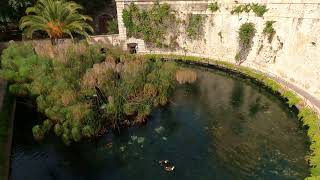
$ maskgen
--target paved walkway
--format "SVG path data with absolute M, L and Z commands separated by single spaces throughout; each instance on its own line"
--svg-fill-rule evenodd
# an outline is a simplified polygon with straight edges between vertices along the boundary
M 320 111 L 320 100 L 316 98 L 304 90 L 300 88 L 293 84 L 283 80 L 283 79 L 276 77 L 270 77 L 272 78 L 278 82 L 278 83 L 282 84 L 287 87 L 294 91 L 298 94 L 299 94 L 305 98 L 307 100 L 313 105 L 315 106 L 318 111 Z

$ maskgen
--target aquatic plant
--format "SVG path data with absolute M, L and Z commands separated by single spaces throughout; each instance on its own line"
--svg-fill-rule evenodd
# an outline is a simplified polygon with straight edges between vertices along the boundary
M 33 127 L 32 131 L 35 139 L 40 140 L 53 129 L 56 135 L 61 137 L 65 144 L 69 144 L 74 141 L 77 142 L 84 138 L 89 138 L 103 133 L 108 129 L 113 128 L 117 128 L 137 123 L 145 122 L 151 111 L 154 106 L 164 105 L 168 102 L 168 98 L 176 84 L 175 77 L 175 73 L 177 68 L 173 62 L 163 62 L 159 60 L 153 62 L 141 56 L 135 56 L 127 54 L 116 49 L 109 48 L 107 52 L 107 56 L 101 53 L 100 46 L 90 46 L 84 43 L 76 44 L 69 46 L 55 46 L 55 48 L 67 48 L 65 55 L 53 54 L 53 57 L 37 54 L 35 49 L 31 43 L 13 43 L 4 51 L 1 60 L 1 66 L 0 75 L 11 83 L 11 88 L 16 95 L 28 97 L 36 102 L 38 111 L 46 115 L 47 119 L 41 123 Z
M 130 37 L 143 38 L 149 45 L 159 47 L 165 47 L 170 46 L 166 42 L 166 37 L 169 33 L 176 34 L 177 32 L 175 28 L 178 22 L 173 10 L 172 10 L 168 4 L 160 4 L 159 2 L 155 2 L 153 6 L 150 10 L 140 10 L 139 7 L 132 3 L 127 8 L 123 10 L 123 16 L 122 16 L 124 24 L 127 29 L 127 35 Z

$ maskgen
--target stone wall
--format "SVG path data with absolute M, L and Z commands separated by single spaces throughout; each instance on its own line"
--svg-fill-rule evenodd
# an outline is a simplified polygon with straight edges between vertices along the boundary
M 266 4 L 269 11 L 262 17 L 258 17 L 251 13 L 243 13 L 239 15 L 231 15 L 230 11 L 237 5 L 235 0 L 217 0 L 221 10 L 213 13 L 208 10 L 208 4 L 213 1 L 187 1 L 161 1 L 161 3 L 168 3 L 173 9 L 177 11 L 177 16 L 182 19 L 186 19 L 188 14 L 202 14 L 206 16 L 206 20 L 204 24 L 204 36 L 199 40 L 191 40 L 187 38 L 185 30 L 182 26 L 179 30 L 178 44 L 180 48 L 174 51 L 157 49 L 152 49 L 145 47 L 139 48 L 139 52 L 144 53 L 168 53 L 193 55 L 212 58 L 231 62 L 235 62 L 234 57 L 238 50 L 238 30 L 241 25 L 246 22 L 253 22 L 257 31 L 253 40 L 254 44 L 246 60 L 242 65 L 257 69 L 292 83 L 306 91 L 318 99 L 320 99 L 320 0 L 237 0 L 238 4 L 245 3 L 255 3 Z M 142 8 L 150 8 L 154 1 L 146 0 L 128 1 L 118 0 L 117 3 L 120 38 L 124 41 L 127 40 L 125 28 L 122 19 L 122 9 L 132 1 Z M 276 32 L 271 42 L 262 34 L 266 21 L 276 21 L 273 26 Z

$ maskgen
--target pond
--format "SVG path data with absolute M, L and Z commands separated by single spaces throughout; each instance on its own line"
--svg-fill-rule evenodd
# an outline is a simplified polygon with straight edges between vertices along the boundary
M 14 180 L 53 180 L 57 179 L 96 180 L 109 179 L 107 180 L 146 179 L 160 180 L 167 179 L 199 179 L 203 180 L 226 179 L 301 179 L 309 175 L 308 166 L 305 158 L 308 153 L 308 138 L 297 117 L 296 113 L 292 110 L 281 100 L 273 94 L 249 80 L 225 72 L 197 67 L 192 67 L 197 73 L 198 79 L 193 85 L 180 85 L 172 95 L 170 105 L 154 110 L 147 124 L 143 126 L 130 128 L 117 133 L 109 133 L 95 141 L 78 143 L 67 147 L 54 135 L 46 138 L 43 142 L 39 143 L 33 140 L 31 129 L 38 119 L 37 113 L 25 105 L 18 103 L 16 114 L 12 154 L 11 175 Z M 158 161 L 168 159 L 175 167 L 174 171 L 168 173 L 159 165 Z

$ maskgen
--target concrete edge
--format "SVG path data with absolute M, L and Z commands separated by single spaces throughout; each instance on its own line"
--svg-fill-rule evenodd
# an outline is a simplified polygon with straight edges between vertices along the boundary
M 1 97 L 2 95 L 2 102 L 0 102 L 0 113 L 6 113 L 8 118 L 8 127 L 6 135 L 7 138 L 5 143 L 2 151 L 5 155 L 5 158 L 3 166 L 5 169 L 1 170 L 3 171 L 3 176 L 1 177 L 0 175 L 0 179 L 7 180 L 9 179 L 10 175 L 11 150 L 12 144 L 14 120 L 14 118 L 16 103 L 14 96 L 8 93 L 8 85 L 5 81 L 3 88 L 3 93 L 0 94 Z M 7 111 L 3 108 L 7 108 L 9 112 L 5 112 Z M 9 105 L 11 107 L 6 107 Z

